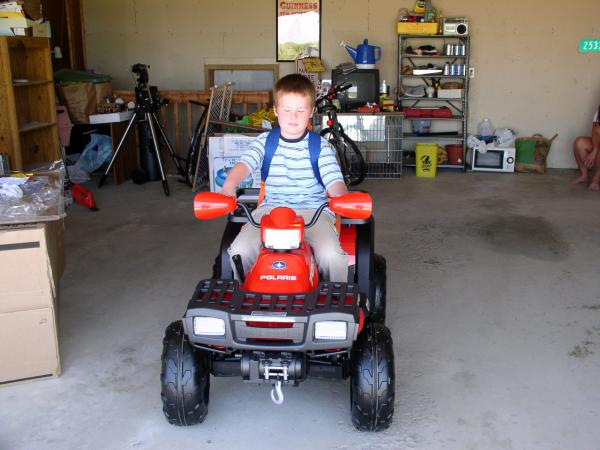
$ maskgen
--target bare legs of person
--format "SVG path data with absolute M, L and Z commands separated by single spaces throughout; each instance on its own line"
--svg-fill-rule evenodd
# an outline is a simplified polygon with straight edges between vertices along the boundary
M 572 181 L 572 184 L 580 184 L 588 182 L 589 171 L 590 167 L 586 163 L 586 159 L 590 154 L 592 150 L 592 141 L 591 137 L 581 136 L 575 139 L 573 147 L 574 154 L 580 173 L 578 177 Z

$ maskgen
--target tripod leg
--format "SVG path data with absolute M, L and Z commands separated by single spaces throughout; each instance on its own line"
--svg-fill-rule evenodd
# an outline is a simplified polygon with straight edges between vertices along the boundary
M 185 171 L 181 165 L 178 157 L 174 151 L 159 120 L 157 116 L 154 112 L 150 112 L 160 133 L 168 149 L 171 158 L 180 176 L 185 177 Z
M 125 131 L 118 145 L 108 166 L 101 178 L 98 185 L 99 188 L 102 187 L 112 167 L 118 156 L 123 144 L 129 133 L 131 129 L 133 124 L 136 122 L 138 109 L 136 108 L 133 115 L 129 122 Z
M 145 116 L 150 128 L 153 144 L 160 172 L 164 191 L 166 196 L 170 195 L 169 187 L 166 178 L 164 170 L 160 153 L 160 150 L 156 133 L 155 126 L 153 122 L 154 118 L 151 114 L 147 112 Z

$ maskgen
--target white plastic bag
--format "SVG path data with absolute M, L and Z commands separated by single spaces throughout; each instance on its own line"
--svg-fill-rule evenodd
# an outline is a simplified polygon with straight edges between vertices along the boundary
M 495 138 L 495 142 L 498 147 L 514 147 L 515 145 L 516 133 L 512 130 L 508 128 L 497 128 L 494 133 Z

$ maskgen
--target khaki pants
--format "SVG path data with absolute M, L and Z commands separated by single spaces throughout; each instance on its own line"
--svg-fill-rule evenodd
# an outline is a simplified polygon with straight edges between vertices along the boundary
M 348 256 L 340 246 L 339 239 L 335 224 L 335 217 L 323 211 L 317 222 L 311 228 L 305 229 L 305 240 L 312 248 L 319 271 L 323 279 L 334 282 L 348 282 Z M 247 274 L 256 261 L 261 247 L 261 240 L 260 229 L 248 223 L 241 228 L 240 232 L 231 245 L 228 250 L 231 266 L 237 279 L 235 267 L 231 258 L 236 254 L 241 256 L 245 274 Z M 264 206 L 255 210 L 252 214 L 255 220 L 259 222 L 263 215 L 268 214 L 274 207 Z M 311 220 L 314 214 L 314 209 L 295 210 L 298 215 L 304 217 L 306 223 Z

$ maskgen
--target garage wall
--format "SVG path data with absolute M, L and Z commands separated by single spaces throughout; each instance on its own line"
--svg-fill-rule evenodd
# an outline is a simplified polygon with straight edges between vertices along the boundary
M 600 53 L 580 54 L 578 50 L 580 38 L 600 38 L 600 1 L 590 0 L 549 2 L 541 0 L 491 2 L 475 0 L 434 0 L 434 5 L 447 17 L 469 15 L 472 43 L 471 66 L 475 67 L 476 75 L 471 82 L 470 125 L 472 131 L 484 116 L 491 118 L 494 126 L 515 128 L 521 136 L 540 132 L 546 136 L 560 133 L 550 153 L 550 167 L 575 167 L 570 145 L 577 135 L 590 133 L 592 116 L 600 101 Z M 275 62 L 275 0 L 269 0 L 84 0 L 84 9 L 89 67 L 112 75 L 118 88 L 131 88 L 134 83 L 129 70 L 133 63 L 142 62 L 150 65 L 151 82 L 161 89 L 204 89 L 204 64 L 269 64 Z M 366 36 L 371 43 L 383 47 L 383 59 L 378 65 L 382 77 L 395 88 L 397 63 L 395 23 L 398 7 L 413 8 L 413 1 L 373 0 L 322 0 L 322 58 L 328 69 L 349 59 L 346 50 L 338 45 L 342 39 L 356 47 Z M 280 75 L 294 71 L 293 63 L 280 63 Z

